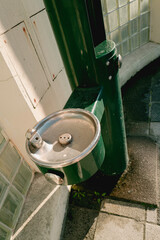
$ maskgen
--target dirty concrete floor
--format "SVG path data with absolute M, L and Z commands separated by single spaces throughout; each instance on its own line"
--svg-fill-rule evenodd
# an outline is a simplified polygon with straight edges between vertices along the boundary
M 158 148 L 160 147 L 160 59 L 157 59 L 133 77 L 122 89 L 123 102 L 127 137 L 128 141 L 131 141 L 133 145 L 131 146 L 132 156 L 139 157 L 137 164 L 142 160 L 141 167 L 136 169 L 138 172 L 140 168 L 144 172 L 147 165 L 148 169 L 146 173 L 151 172 L 151 174 L 142 174 L 142 181 L 137 182 L 137 186 L 133 184 L 132 190 L 139 191 L 137 196 L 135 192 L 132 197 L 126 198 L 131 195 L 125 195 L 123 191 L 133 192 L 129 189 L 131 183 L 127 185 L 130 175 L 120 179 L 116 185 L 118 179 L 104 179 L 112 182 L 112 187 L 116 186 L 113 191 L 109 187 L 107 194 L 102 192 L 100 193 L 97 191 L 90 195 L 93 200 L 92 202 L 89 198 L 89 194 L 83 190 L 79 191 L 77 195 L 79 199 L 76 202 L 73 194 L 75 194 L 74 189 L 71 196 L 66 223 L 62 240 L 98 240 L 102 239 L 113 240 L 121 239 L 126 240 L 160 240 L 160 209 L 159 205 L 160 201 L 159 187 L 160 179 L 160 165 Z M 136 174 L 133 170 L 134 174 L 134 179 L 138 179 Z M 145 158 L 150 163 L 143 162 Z M 143 152 L 147 156 L 141 157 Z M 116 187 L 118 186 L 119 192 L 116 192 Z M 128 188 L 122 188 L 125 184 Z M 149 196 L 147 200 L 145 200 L 146 196 Z M 142 194 L 142 198 L 138 197 Z M 115 192 L 117 194 L 111 194 Z

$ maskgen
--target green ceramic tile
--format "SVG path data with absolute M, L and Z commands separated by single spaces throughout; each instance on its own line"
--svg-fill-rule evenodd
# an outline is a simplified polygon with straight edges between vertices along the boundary
M 109 27 L 110 29 L 109 30 L 110 32 L 114 30 L 118 27 L 118 16 L 117 11 L 112 11 L 114 12 L 109 13 L 108 17 L 109 21 Z
M 13 182 L 13 185 L 24 195 L 27 191 L 31 182 L 32 176 L 32 172 L 28 165 L 24 162 L 23 161 L 16 176 Z
M 20 157 L 18 153 L 15 148 L 10 145 L 10 143 L 9 142 L 7 146 L 4 150 L 0 155 L 0 171 L 9 181 L 12 180 L 12 179 L 14 175 L 16 170 L 20 163 Z
M 137 34 L 132 37 L 131 38 L 131 49 L 132 51 L 138 48 L 139 46 L 139 34 Z
M 142 0 L 144 1 L 140 1 L 140 8 L 141 12 L 144 12 L 149 11 L 150 6 L 149 1 L 150 0 Z
M 1 145 L 4 139 L 4 138 L 1 132 L 0 133 L 0 145 Z
M 1 209 L 0 210 L 0 221 L 4 224 L 11 228 L 13 228 L 15 225 L 19 216 L 23 202 L 23 198 L 19 192 L 18 194 L 18 191 L 12 187 L 11 187 L 5 200 L 3 204 Z
M 2 150 L 6 142 L 5 138 L 4 137 L 1 132 L 1 128 L 0 130 L 0 152 Z
M 130 18 L 131 20 L 137 17 L 138 15 L 138 0 L 136 0 L 130 3 Z
M 131 20 L 129 24 L 130 24 L 130 34 L 132 35 L 138 32 L 138 18 L 134 18 L 136 19 Z
M 0 175 L 0 203 L 3 198 L 4 194 L 5 193 L 8 186 L 8 184 L 4 178 Z
M 149 28 L 145 29 L 140 32 L 140 44 L 142 45 L 148 42 L 149 40 Z
M 127 4 L 128 2 L 128 0 L 119 0 L 118 2 L 120 7 Z
M 129 26 L 130 25 L 126 24 L 120 28 L 121 36 L 122 41 L 123 41 L 129 37 Z
M 116 9 L 117 9 L 117 4 L 116 0 L 111 0 L 113 1 L 107 0 L 107 6 L 108 12 L 112 11 Z
M 140 26 L 141 30 L 147 27 L 149 27 L 149 13 L 144 13 L 146 14 L 142 14 L 140 17 Z
M 124 56 L 128 54 L 130 50 L 129 40 L 127 40 L 123 42 L 122 45 L 122 55 Z
M 120 8 L 119 11 L 119 16 L 120 26 L 122 26 L 122 25 L 127 23 L 129 21 L 128 6 L 127 5 L 125 6 Z
M 119 29 L 118 29 L 114 31 L 110 34 L 110 38 L 117 44 L 121 41 L 120 40 L 119 36 L 120 38 Z
M 0 222 L 0 240 L 9 240 L 11 236 L 12 231 L 10 230 L 12 229 L 9 229 L 2 224 Z

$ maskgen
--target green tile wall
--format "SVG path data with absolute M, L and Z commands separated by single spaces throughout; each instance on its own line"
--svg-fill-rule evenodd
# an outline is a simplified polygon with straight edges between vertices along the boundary
M 19 191 L 20 192 L 24 195 L 27 191 L 30 183 L 30 181 L 27 180 L 32 178 L 32 173 L 30 169 L 24 161 L 21 164 L 19 169 L 14 179 L 13 184 Z
M 11 143 L 6 135 L 0 127 L 0 240 L 9 240 L 11 236 L 13 230 L 16 224 L 21 212 L 25 198 L 33 177 L 33 171 L 25 161 L 20 155 L 20 153 L 16 150 L 15 146 Z
M 0 176 L 0 202 L 1 202 L 7 189 L 9 185 L 9 183 L 2 177 L 4 176 Z
M 4 223 L 7 226 L 11 228 L 13 228 L 14 227 L 16 223 L 16 219 L 18 218 L 20 210 L 24 200 L 23 196 L 14 188 L 12 187 L 10 187 L 8 193 L 0 210 L 0 222 Z
M 0 154 L 3 149 L 6 143 L 6 140 L 2 134 L 2 129 L 0 127 Z
M 105 27 L 107 38 L 113 40 L 116 44 L 118 52 L 123 56 L 127 55 L 136 49 L 148 42 L 149 42 L 150 14 L 150 0 L 101 0 Z
M 1 223 L 0 224 L 0 239 L 3 240 L 9 240 L 11 236 L 12 231 L 10 231 L 12 230 L 6 227 L 6 226 Z
M 17 167 L 19 167 L 21 160 L 19 155 L 15 149 L 15 148 L 10 145 L 10 143 L 9 142 L 3 151 L 0 156 L 0 170 L 3 175 L 10 181 L 12 180 L 16 171 Z

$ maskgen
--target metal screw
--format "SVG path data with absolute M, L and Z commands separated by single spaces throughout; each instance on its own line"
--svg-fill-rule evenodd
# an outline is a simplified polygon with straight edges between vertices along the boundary
M 35 132 L 35 130 L 33 129 L 28 129 L 25 135 L 25 137 L 29 140 Z
M 118 56 L 118 68 L 120 69 L 122 66 L 122 58 L 120 54 Z
M 108 79 L 111 80 L 112 80 L 112 76 L 109 76 Z
M 110 62 L 108 60 L 106 63 L 106 66 L 109 66 L 110 64 Z

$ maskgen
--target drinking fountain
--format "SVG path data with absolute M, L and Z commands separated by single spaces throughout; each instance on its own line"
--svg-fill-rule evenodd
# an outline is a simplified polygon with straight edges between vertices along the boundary
M 116 50 L 115 43 L 110 40 L 106 40 L 101 5 L 101 0 L 44 0 L 44 2 L 49 19 L 56 38 L 70 84 L 72 88 L 72 93 L 65 105 L 63 110 L 51 114 L 43 119 L 32 128 L 27 131 L 26 136 L 26 148 L 30 157 L 37 165 L 41 171 L 49 181 L 59 184 L 74 184 L 85 181 L 93 175 L 99 170 L 108 175 L 115 175 L 122 174 L 126 167 L 128 162 L 128 158 L 124 120 L 121 92 L 118 75 L 118 70 L 121 66 L 122 61 Z

